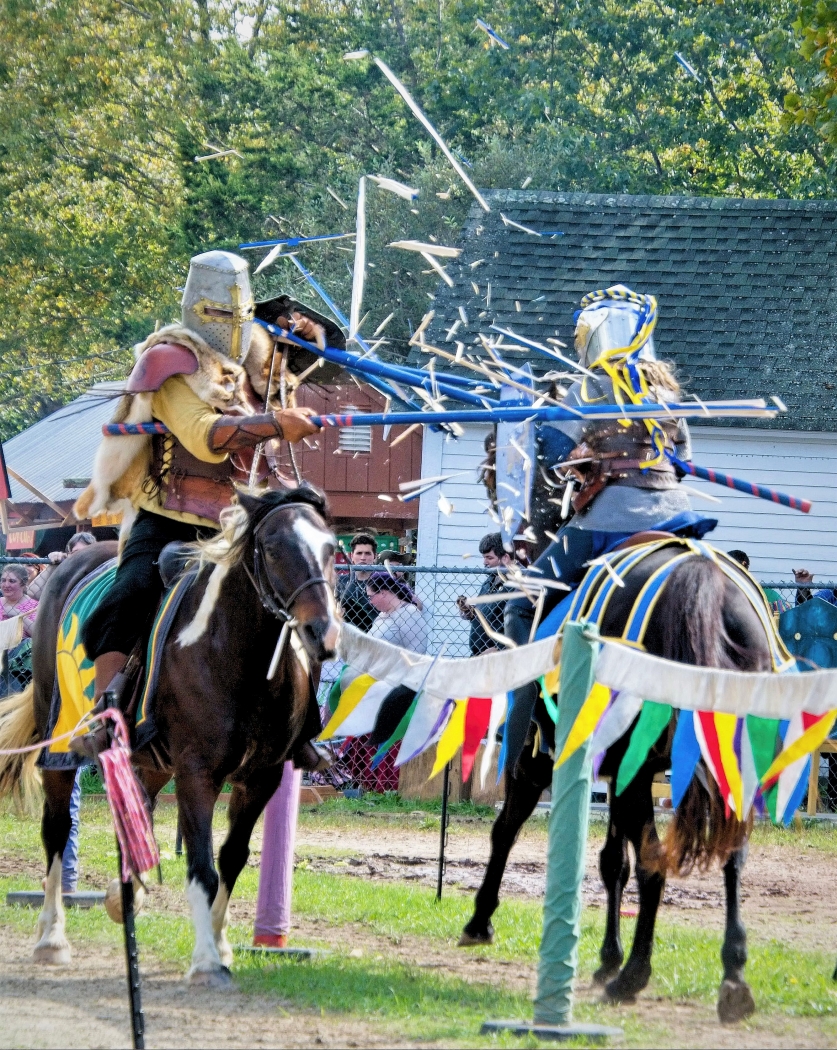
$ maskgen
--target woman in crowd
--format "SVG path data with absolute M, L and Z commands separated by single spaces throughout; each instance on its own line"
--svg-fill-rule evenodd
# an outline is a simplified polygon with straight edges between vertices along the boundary
M 427 622 L 419 606 L 419 601 L 412 589 L 404 580 L 394 577 L 386 572 L 374 572 L 366 579 L 366 589 L 370 604 L 378 611 L 378 616 L 367 633 L 372 637 L 376 637 L 413 652 L 424 654 L 427 650 L 428 638 Z
M 29 582 L 29 572 L 23 564 L 11 564 L 4 567 L 0 579 L 0 620 L 6 620 L 19 615 L 23 617 L 23 628 L 25 636 L 30 637 L 38 605 L 38 601 L 26 594 L 26 589 Z
M 67 543 L 64 551 L 54 551 L 47 555 L 51 563 L 42 570 L 32 581 L 27 589 L 28 595 L 39 601 L 45 586 L 57 566 L 69 556 L 97 542 L 96 538 L 92 533 L 84 531 L 73 534 Z

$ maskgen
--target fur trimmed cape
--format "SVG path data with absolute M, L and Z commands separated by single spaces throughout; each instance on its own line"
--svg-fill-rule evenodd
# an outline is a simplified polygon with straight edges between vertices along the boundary
M 102 438 L 94 462 L 91 482 L 75 503 L 73 511 L 79 521 L 103 513 L 123 513 L 123 533 L 135 516 L 132 500 L 148 473 L 151 454 L 151 435 L 107 435 Z M 250 411 L 244 392 L 245 369 L 209 346 L 201 336 L 177 323 L 160 328 L 134 347 L 134 356 L 138 362 L 144 352 L 161 343 L 173 343 L 185 347 L 195 355 L 199 366 L 194 373 L 182 375 L 186 382 L 202 401 L 226 414 L 237 414 Z M 152 421 L 151 407 L 153 392 L 122 395 L 111 422 L 140 423 Z

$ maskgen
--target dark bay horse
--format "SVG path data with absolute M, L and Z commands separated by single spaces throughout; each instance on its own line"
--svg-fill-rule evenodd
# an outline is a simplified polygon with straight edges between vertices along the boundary
M 187 889 L 196 934 L 189 978 L 193 983 L 227 985 L 232 954 L 226 935 L 229 898 L 248 856 L 252 828 L 281 781 L 283 765 L 298 744 L 318 732 L 320 725 L 310 726 L 312 675 L 322 661 L 335 656 L 341 626 L 333 594 L 334 536 L 327 525 L 325 499 L 311 487 L 284 492 L 272 492 L 258 498 L 241 494 L 219 537 L 201 545 L 199 569 L 178 610 L 165 644 L 154 705 L 158 734 L 153 743 L 154 756 L 146 747 L 133 755 L 137 772 L 152 802 L 173 774 L 180 822 L 188 854 Z M 0 705 L 0 748 L 45 738 L 55 671 L 57 627 L 64 603 L 75 583 L 114 552 L 114 545 L 98 544 L 62 563 L 45 588 L 33 643 L 33 682 L 31 690 Z M 45 905 L 39 921 L 35 959 L 47 962 L 69 962 L 60 886 L 61 860 L 70 830 L 69 801 L 75 772 L 44 770 L 43 838 L 47 870 Z M 228 834 L 218 854 L 218 872 L 213 863 L 212 821 L 215 804 L 225 780 L 231 784 Z M 296 622 L 272 680 L 267 676 L 285 616 Z M 0 794 L 32 770 L 0 759 Z
M 665 842 L 659 842 L 655 825 L 651 782 L 655 774 L 669 769 L 673 722 L 660 738 L 631 784 L 616 798 L 611 786 L 609 822 L 605 844 L 600 856 L 600 873 L 607 892 L 606 930 L 595 980 L 604 985 L 607 999 L 630 1002 L 650 980 L 654 927 L 667 873 L 687 873 L 696 865 L 705 870 L 714 860 L 723 866 L 727 905 L 725 935 L 722 950 L 723 979 L 717 1008 L 722 1021 L 731 1022 L 751 1014 L 755 1004 L 743 974 L 746 958 L 746 932 L 740 916 L 740 876 L 746 857 L 748 828 L 733 817 L 728 818 L 713 779 L 701 767 L 669 825 Z M 652 655 L 701 666 L 756 671 L 768 670 L 772 667 L 765 629 L 742 590 L 709 559 L 695 555 L 673 570 L 650 620 L 643 644 Z M 534 728 L 516 767 L 505 772 L 505 803 L 493 826 L 491 855 L 482 884 L 476 896 L 474 914 L 463 930 L 461 946 L 492 942 L 491 917 L 499 904 L 499 889 L 509 854 L 517 835 L 552 779 L 553 759 L 538 749 L 533 756 Z M 665 548 L 647 557 L 626 575 L 625 587 L 615 590 L 600 629 L 603 636 L 620 637 L 638 595 L 649 575 L 680 551 Z M 630 875 L 628 843 L 633 847 L 639 894 L 639 912 L 631 952 L 626 965 L 620 935 L 620 910 L 623 891 Z M 613 783 L 630 738 L 630 729 L 606 754 L 600 773 Z M 536 719 L 545 730 L 553 729 L 540 699 Z

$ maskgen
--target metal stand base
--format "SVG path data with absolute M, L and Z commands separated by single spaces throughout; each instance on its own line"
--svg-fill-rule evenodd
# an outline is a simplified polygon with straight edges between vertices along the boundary
M 105 893 L 97 891 L 77 891 L 62 894 L 64 908 L 73 907 L 87 909 L 104 903 Z M 6 906 L 12 906 L 38 908 L 44 907 L 44 893 L 40 891 L 11 891 L 6 894 Z
M 256 956 L 274 957 L 300 961 L 310 959 L 327 953 L 317 949 L 301 947 L 291 947 L 279 948 L 248 946 L 234 946 L 234 952 Z
M 565 1041 L 576 1038 L 597 1041 L 620 1038 L 624 1034 L 621 1028 L 594 1024 L 572 1023 L 565 1025 L 551 1025 L 530 1023 L 515 1021 L 488 1021 L 482 1025 L 481 1034 L 493 1034 L 501 1032 L 508 1032 L 514 1035 L 522 1036 L 530 1034 L 541 1040 Z

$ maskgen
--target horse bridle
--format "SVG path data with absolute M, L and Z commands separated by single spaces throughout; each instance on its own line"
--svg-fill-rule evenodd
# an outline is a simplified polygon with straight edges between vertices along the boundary
M 307 588 L 320 584 L 330 586 L 329 581 L 323 576 L 311 577 L 294 590 L 289 597 L 283 599 L 270 584 L 265 582 L 263 565 L 264 555 L 261 546 L 260 531 L 271 517 L 279 512 L 304 505 L 300 502 L 291 502 L 274 508 L 267 512 L 254 529 L 253 534 L 254 541 L 253 572 L 245 564 L 245 568 L 250 579 L 264 608 L 281 621 L 289 624 L 293 619 L 292 608 L 299 597 Z

